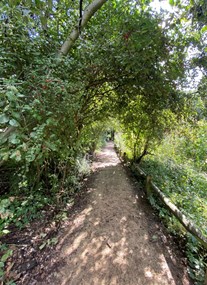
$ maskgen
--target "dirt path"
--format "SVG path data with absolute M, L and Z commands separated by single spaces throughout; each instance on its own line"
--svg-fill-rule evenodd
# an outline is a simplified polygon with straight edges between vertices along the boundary
M 98 156 L 97 161 L 93 163 L 94 175 L 93 173 L 87 187 L 88 196 L 87 203 L 82 207 L 76 211 L 61 236 L 59 245 L 60 255 L 57 260 L 50 275 L 44 281 L 37 284 L 68 285 L 137 285 L 152 284 L 159 285 L 170 284 L 183 285 L 192 284 L 187 280 L 185 269 L 179 256 L 175 257 L 169 248 L 168 243 L 157 219 L 153 216 L 153 212 L 148 205 L 142 192 L 131 180 L 116 155 L 113 149 L 113 145 L 109 143 Z

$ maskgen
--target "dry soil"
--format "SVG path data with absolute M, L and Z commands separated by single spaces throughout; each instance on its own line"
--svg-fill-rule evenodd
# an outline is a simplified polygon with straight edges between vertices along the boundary
M 70 285 L 168 285 L 184 285 L 191 284 L 186 273 L 186 269 L 178 250 L 173 247 L 158 219 L 149 205 L 140 187 L 127 173 L 127 171 L 118 158 L 113 148 L 113 143 L 108 143 L 106 147 L 97 155 L 97 159 L 93 164 L 93 173 L 86 184 L 88 197 L 86 203 L 75 211 L 59 237 L 58 249 L 59 253 L 50 273 L 42 282 L 37 284 Z

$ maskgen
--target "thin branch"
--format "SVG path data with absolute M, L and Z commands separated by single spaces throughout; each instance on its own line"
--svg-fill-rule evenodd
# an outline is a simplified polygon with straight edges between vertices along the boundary
M 82 17 L 81 24 L 81 30 L 85 27 L 87 23 L 96 12 L 98 10 L 109 0 L 96 0 L 89 4 L 86 8 Z M 66 40 L 63 44 L 59 52 L 59 56 L 63 55 L 67 55 L 75 42 L 78 38 L 80 34 L 79 23 L 78 21 L 78 24 L 70 34 Z
M 82 10 L 83 6 L 82 8 L 83 0 L 80 0 L 79 11 L 80 18 L 79 19 L 79 33 L 81 33 L 81 28 L 82 16 L 82 12 L 83 8 Z

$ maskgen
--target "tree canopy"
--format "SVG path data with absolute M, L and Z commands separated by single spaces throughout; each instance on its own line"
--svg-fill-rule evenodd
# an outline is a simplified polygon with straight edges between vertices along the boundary
M 142 148 L 154 141 L 159 141 L 165 132 L 174 126 L 179 118 L 184 117 L 190 99 L 180 89 L 186 80 L 187 72 L 192 65 L 201 65 L 205 71 L 205 56 L 201 39 L 205 39 L 205 19 L 198 12 L 200 6 L 205 15 L 205 6 L 202 2 L 198 4 L 171 2 L 172 5 L 177 5 L 177 12 L 160 14 L 152 10 L 149 1 L 79 1 L 30 1 L 2 1 L 0 5 L 1 13 L 0 49 L 1 53 L 1 112 L 0 119 L 2 131 L 1 162 L 13 160 L 23 165 L 37 168 L 48 163 L 49 159 L 66 160 L 91 147 L 84 140 L 82 134 L 91 128 L 91 124 L 103 121 L 107 118 L 117 118 L 128 136 L 133 136 L 135 145 L 139 141 L 139 151 L 133 155 L 138 156 Z M 191 47 L 199 51 L 199 56 L 189 60 L 188 52 Z M 205 94 L 200 97 L 205 101 Z M 35 179 L 40 179 L 40 172 Z
M 12 176 L 9 187 L 23 196 L 27 193 L 49 193 L 56 198 L 60 187 L 67 187 L 72 181 L 66 177 L 73 177 L 77 167 L 77 160 L 88 152 L 92 152 L 105 131 L 115 129 L 122 134 L 134 160 L 140 161 L 143 156 L 152 151 L 171 130 L 190 122 L 194 126 L 202 125 L 201 120 L 206 121 L 206 81 L 207 63 L 206 58 L 207 7 L 205 1 L 169 1 L 174 10 L 157 12 L 152 8 L 150 0 L 131 1 L 105 0 L 84 1 L 30 0 L 1 0 L 0 7 L 0 130 L 1 141 L 0 164 L 3 169 L 10 169 Z M 197 69 L 203 72 L 203 78 L 194 90 L 186 90 Z

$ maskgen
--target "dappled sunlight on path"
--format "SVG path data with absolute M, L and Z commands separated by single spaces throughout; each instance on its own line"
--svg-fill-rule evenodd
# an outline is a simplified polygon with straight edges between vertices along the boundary
M 61 253 L 59 258 L 58 265 L 54 265 L 51 274 L 43 284 L 64 285 L 140 285 L 149 284 L 162 285 L 167 284 L 178 285 L 185 285 L 190 284 L 185 277 L 181 266 L 173 257 L 171 253 L 160 239 L 161 233 L 159 226 L 153 219 L 152 214 L 148 212 L 143 204 L 143 199 L 141 194 L 135 193 L 133 185 L 116 155 L 113 149 L 113 144 L 109 143 L 97 156 L 97 161 L 93 163 L 93 168 L 95 172 L 92 177 L 92 181 L 88 185 L 87 192 L 89 196 L 89 200 L 86 205 L 75 213 L 62 234 L 58 246 Z
M 119 158 L 115 155 L 113 147 L 113 143 L 111 142 L 109 142 L 105 148 L 101 151 L 97 153 L 97 158 L 95 162 L 94 160 L 93 166 L 92 168 L 94 169 L 103 168 L 111 166 L 115 166 L 120 163 L 120 162 Z

